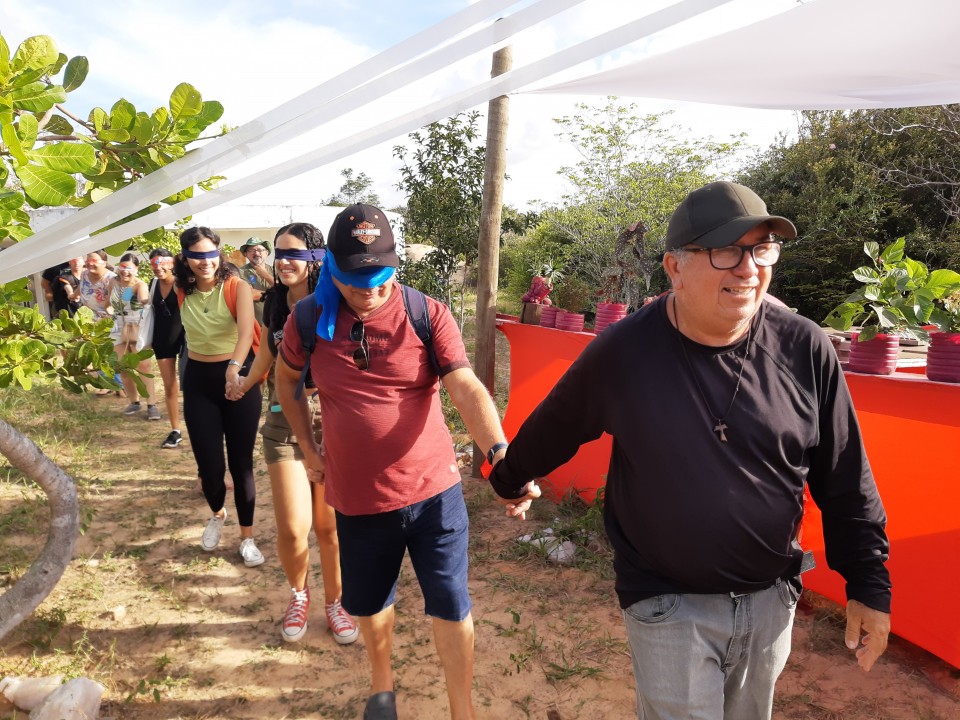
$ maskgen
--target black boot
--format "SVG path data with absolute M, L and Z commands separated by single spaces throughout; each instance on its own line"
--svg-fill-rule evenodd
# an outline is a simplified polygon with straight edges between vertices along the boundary
M 366 704 L 363 717 L 364 720 L 397 720 L 395 692 L 389 691 L 383 691 L 370 696 Z

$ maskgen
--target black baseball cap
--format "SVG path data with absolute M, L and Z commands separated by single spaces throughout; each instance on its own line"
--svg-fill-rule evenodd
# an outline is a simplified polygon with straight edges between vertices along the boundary
M 725 181 L 718 181 L 706 185 L 688 194 L 673 213 L 669 223 L 665 243 L 667 250 L 677 249 L 691 243 L 707 248 L 717 248 L 734 244 L 746 233 L 761 223 L 768 222 L 776 234 L 786 238 L 794 238 L 798 235 L 795 226 L 786 218 L 767 214 L 766 204 L 754 191 L 742 185 Z
M 366 204 L 356 204 L 346 208 L 337 215 L 332 224 L 328 235 L 327 248 L 333 255 L 337 266 L 341 271 L 353 272 L 367 268 L 392 267 L 399 267 L 399 258 L 396 252 L 393 232 L 385 213 L 377 207 Z

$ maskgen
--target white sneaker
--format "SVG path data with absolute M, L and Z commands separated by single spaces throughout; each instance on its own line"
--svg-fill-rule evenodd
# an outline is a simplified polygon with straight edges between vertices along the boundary
M 201 541 L 201 547 L 206 551 L 214 551 L 219 544 L 223 528 L 227 513 L 224 507 L 223 516 L 214 515 L 208 522 L 202 534 Z
M 257 547 L 253 537 L 243 539 L 240 545 L 239 552 L 244 562 L 247 567 L 255 567 L 264 563 L 264 557 Z

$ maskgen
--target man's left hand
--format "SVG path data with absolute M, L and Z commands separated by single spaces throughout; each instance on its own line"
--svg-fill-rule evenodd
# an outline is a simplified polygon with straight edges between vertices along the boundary
M 877 659 L 883 654 L 887 647 L 890 628 L 890 614 L 873 609 L 856 600 L 849 600 L 846 609 L 847 621 L 845 635 L 845 641 L 848 648 L 852 650 L 856 649 L 857 662 L 864 671 L 870 671 Z M 861 640 L 861 631 L 865 633 Z
M 531 505 L 533 500 L 541 496 L 541 492 L 538 486 L 534 481 L 530 481 L 523 488 L 525 495 L 519 498 L 512 499 L 497 497 L 498 502 L 506 506 L 506 515 L 509 517 L 518 517 L 522 520 L 525 520 L 525 516 Z

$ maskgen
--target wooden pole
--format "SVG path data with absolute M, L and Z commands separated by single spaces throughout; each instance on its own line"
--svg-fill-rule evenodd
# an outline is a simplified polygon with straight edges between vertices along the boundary
M 478 277 L 476 311 L 476 323 L 475 368 L 477 375 L 491 394 L 494 392 L 495 360 L 495 328 L 499 263 L 499 244 L 503 198 L 503 187 L 506 169 L 506 147 L 509 113 L 509 101 L 507 95 L 491 99 L 488 106 L 484 183 L 480 224 L 478 256 Z M 494 52 L 491 77 L 496 77 L 510 71 L 512 67 L 512 48 L 508 46 Z M 472 476 L 481 477 L 480 470 L 486 449 L 473 445 Z

